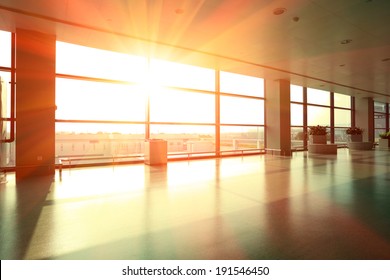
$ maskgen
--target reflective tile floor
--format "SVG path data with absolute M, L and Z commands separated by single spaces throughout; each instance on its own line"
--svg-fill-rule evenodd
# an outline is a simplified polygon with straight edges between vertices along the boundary
M 251 259 L 390 259 L 390 151 L 370 151 L 352 152 L 339 148 L 338 155 L 326 156 L 312 156 L 303 152 L 294 154 L 292 158 L 265 155 L 171 162 L 166 167 L 148 166 L 143 164 L 64 170 L 62 180 L 44 178 L 15 183 L 13 174 L 7 174 L 7 183 L 0 186 L 0 259 Z

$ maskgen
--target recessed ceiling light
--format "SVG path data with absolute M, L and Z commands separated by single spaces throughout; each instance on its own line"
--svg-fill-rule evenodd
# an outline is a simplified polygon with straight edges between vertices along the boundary
M 286 12 L 287 10 L 286 8 L 282 8 L 280 7 L 273 10 L 273 12 L 274 15 L 280 15 Z
M 291 19 L 295 22 L 297 22 L 301 19 L 297 16 L 296 16 Z
M 348 44 L 352 42 L 352 40 L 350 39 L 347 39 L 343 40 L 339 43 L 344 44 Z

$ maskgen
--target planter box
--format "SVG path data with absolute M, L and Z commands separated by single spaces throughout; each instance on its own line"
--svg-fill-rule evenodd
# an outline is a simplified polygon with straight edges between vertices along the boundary
M 308 149 L 309 154 L 337 154 L 337 144 L 309 144 Z
M 372 150 L 374 146 L 374 143 L 370 142 L 348 142 L 347 145 L 350 150 Z
M 363 140 L 363 135 L 361 134 L 357 135 L 349 135 L 349 142 L 362 142 Z
M 386 150 L 390 148 L 390 139 L 384 139 L 380 138 L 379 141 L 379 149 L 386 149 Z
M 326 144 L 327 142 L 327 135 L 310 135 L 309 138 L 309 143 L 312 144 Z

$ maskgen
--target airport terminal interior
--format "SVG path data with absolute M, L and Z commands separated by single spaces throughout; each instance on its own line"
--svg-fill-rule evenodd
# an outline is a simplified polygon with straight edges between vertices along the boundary
M 369 260 L 390 259 L 390 32 L 390 0 L 355 0 L 337 1 L 319 0 L 279 1 L 257 0 L 196 0 L 116 1 L 94 0 L 22 1 L 0 0 L 0 259 L 33 260 L 226 260 Z

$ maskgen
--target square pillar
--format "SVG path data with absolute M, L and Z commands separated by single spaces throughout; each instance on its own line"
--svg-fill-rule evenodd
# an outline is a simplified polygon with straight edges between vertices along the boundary
M 360 127 L 364 130 L 363 135 L 363 141 L 366 142 L 374 142 L 375 138 L 374 129 L 374 102 L 373 98 L 356 98 L 355 96 L 355 126 Z
M 287 156 L 291 156 L 291 121 L 290 92 L 290 82 L 286 80 L 265 80 L 266 107 L 265 115 L 266 123 L 266 149 L 267 153 Z
M 55 175 L 55 70 L 56 40 L 55 36 L 28 30 L 17 29 L 16 34 L 16 180 L 45 175 Z

